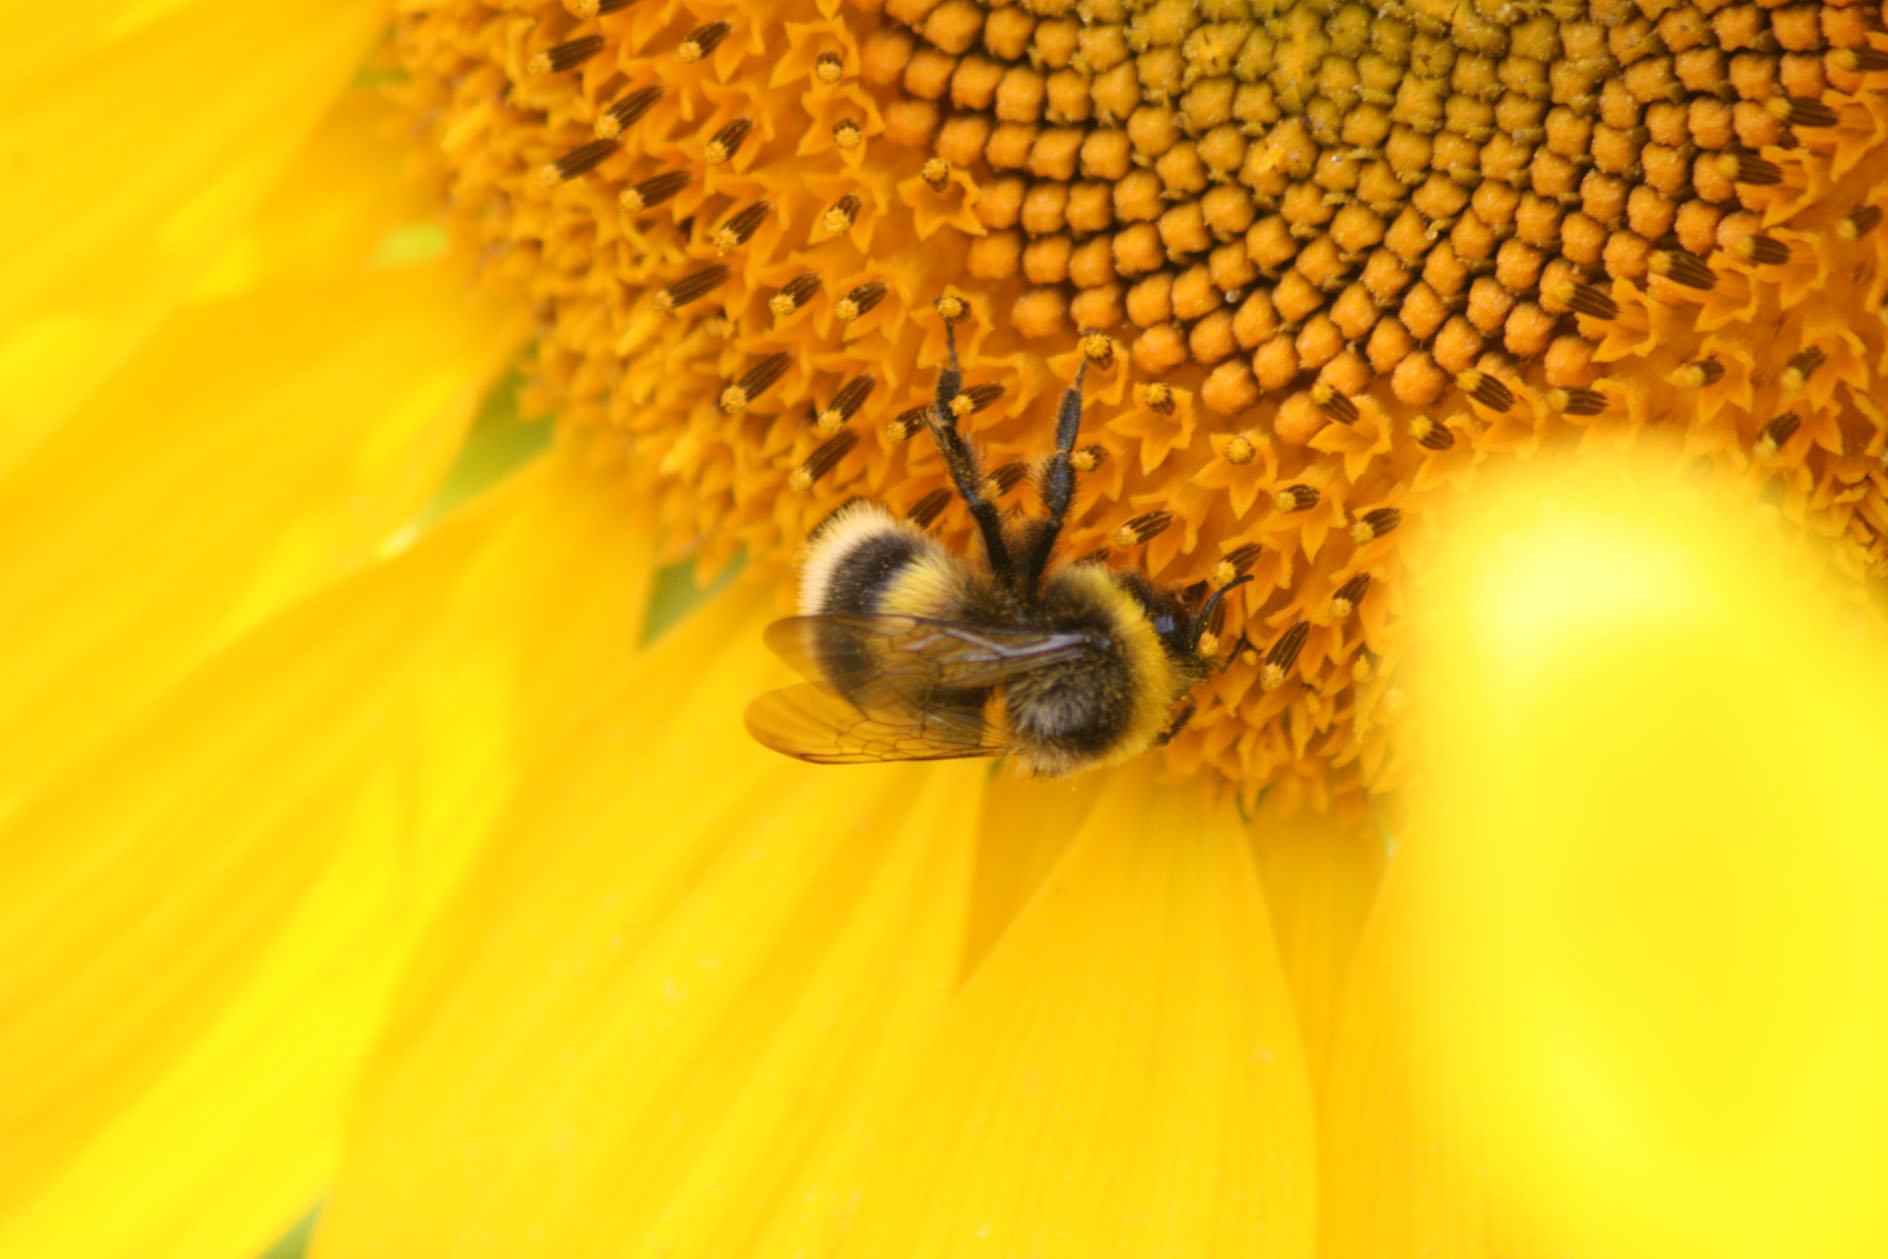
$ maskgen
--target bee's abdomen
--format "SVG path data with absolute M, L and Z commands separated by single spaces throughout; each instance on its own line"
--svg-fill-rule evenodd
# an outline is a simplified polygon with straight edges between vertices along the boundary
M 897 531 L 887 531 L 858 538 L 846 553 L 835 558 L 817 606 L 806 610 L 816 613 L 870 613 L 893 610 L 882 606 L 885 596 L 907 567 L 917 561 L 924 548 L 922 540 Z
M 1140 599 L 1113 574 L 1097 565 L 1074 565 L 1053 573 L 1045 586 L 1042 615 L 1055 628 L 1088 630 L 1095 648 L 1084 658 L 1013 680 L 1004 696 L 1011 737 L 1028 767 L 1037 774 L 1058 775 L 1123 759 L 1145 749 L 1159 733 L 1174 702 L 1174 676 L 1161 640 Z
M 859 502 L 843 508 L 819 527 L 810 541 L 802 572 L 801 611 L 809 617 L 890 616 L 950 619 L 960 611 L 964 582 L 961 565 L 935 541 L 871 503 Z M 917 705 L 936 702 L 907 678 L 884 680 L 883 640 L 877 630 L 840 621 L 818 621 L 813 632 L 812 653 L 825 679 L 855 703 Z M 975 696 L 964 696 L 963 705 L 974 706 Z
M 924 616 L 940 615 L 934 600 L 914 598 L 909 590 L 923 575 L 949 563 L 936 543 L 918 531 L 897 521 L 875 504 L 862 501 L 846 505 L 821 525 L 812 536 L 802 569 L 801 612 L 807 615 L 896 613 Z
M 1072 763 L 1104 760 L 1124 742 L 1138 722 L 1139 706 L 1132 671 L 1118 643 L 1112 643 L 1091 662 L 1063 667 L 1012 683 L 1005 697 L 1011 731 L 1019 745 L 1034 750 L 1039 760 L 1063 758 Z

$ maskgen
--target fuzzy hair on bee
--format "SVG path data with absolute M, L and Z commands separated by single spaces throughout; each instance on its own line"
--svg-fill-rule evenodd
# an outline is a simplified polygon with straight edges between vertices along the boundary
M 1097 561 L 1050 565 L 1074 492 L 1073 454 L 1080 421 L 1083 362 L 1059 404 L 1055 448 L 1040 476 L 1044 517 L 1005 519 L 985 493 L 974 454 L 955 426 L 962 381 L 951 320 L 946 318 L 948 356 L 924 421 L 982 538 L 981 562 L 954 552 L 913 524 L 868 501 L 848 502 L 815 528 L 802 551 L 799 616 L 776 622 L 767 630 L 767 643 L 807 680 L 760 696 L 746 710 L 746 727 L 759 742 L 782 753 L 822 764 L 1010 755 L 1030 775 L 1057 777 L 1126 760 L 1171 737 L 1193 711 L 1185 698 L 1211 671 L 1199 646 L 1218 600 L 1244 577 L 1209 595 L 1197 611 L 1137 573 L 1114 571 Z

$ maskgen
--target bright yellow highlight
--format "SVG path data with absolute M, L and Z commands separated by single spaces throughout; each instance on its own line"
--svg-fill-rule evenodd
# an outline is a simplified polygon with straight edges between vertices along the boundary
M 1411 1003 L 1402 1012 L 1417 1126 L 1480 1172 L 1483 1217 L 1513 1235 L 1554 1238 L 1555 1256 L 1654 1254 L 1671 1259 L 1864 1259 L 1888 1247 L 1888 856 L 1881 819 L 1888 815 L 1888 673 L 1866 617 L 1801 576 L 1814 552 L 1789 554 L 1763 521 L 1730 515 L 1645 470 L 1594 469 L 1536 473 L 1483 496 L 1455 525 L 1423 637 L 1431 652 L 1418 702 L 1435 763 L 1379 915 L 1401 925 Z

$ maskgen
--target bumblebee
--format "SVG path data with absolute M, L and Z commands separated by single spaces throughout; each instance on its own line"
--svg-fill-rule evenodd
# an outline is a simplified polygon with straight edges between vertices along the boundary
M 1178 707 L 1210 671 L 1199 647 L 1218 601 L 1245 577 L 1211 594 L 1196 612 L 1137 573 L 1114 572 L 1096 560 L 1051 567 L 1050 559 L 1073 497 L 1084 360 L 1059 402 L 1054 449 L 1039 478 L 1044 518 L 1005 520 L 984 492 L 975 456 L 957 427 L 962 378 L 951 321 L 946 318 L 948 357 L 924 420 L 981 535 L 984 562 L 975 564 L 873 502 L 849 502 L 820 524 L 808 539 L 801 568 L 800 615 L 770 625 L 766 641 L 808 681 L 762 695 L 745 712 L 750 735 L 772 749 L 810 762 L 835 763 L 1011 756 L 1030 774 L 1053 777 L 1126 760 L 1173 736 L 1193 710 Z

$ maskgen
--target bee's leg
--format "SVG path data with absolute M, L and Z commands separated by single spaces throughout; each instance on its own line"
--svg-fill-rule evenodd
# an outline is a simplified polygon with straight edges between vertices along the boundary
M 955 417 L 951 404 L 961 391 L 962 381 L 962 372 L 955 343 L 954 330 L 955 320 L 946 316 L 944 323 L 947 345 L 947 362 L 939 371 L 935 392 L 935 408 L 938 415 L 944 417 Z
M 1058 408 L 1055 451 L 1044 468 L 1041 480 L 1041 494 L 1047 516 L 1043 526 L 1032 535 L 1022 566 L 1022 581 L 1032 589 L 1042 576 L 1072 500 L 1075 478 L 1071 458 L 1079 430 L 1082 402 L 1081 388 L 1088 361 L 1085 357 L 1077 367 L 1074 381 L 1064 392 Z
M 952 479 L 977 524 L 986 547 L 993 576 L 1002 584 L 1009 585 L 1015 581 L 1015 566 L 1003 536 L 1000 516 L 996 505 L 981 494 L 979 476 L 973 453 L 957 429 L 952 402 L 959 396 L 962 374 L 955 345 L 953 321 L 947 317 L 945 323 L 948 353 L 947 364 L 939 373 L 934 406 L 927 425 L 940 450 Z
M 1154 740 L 1154 746 L 1164 746 L 1182 732 L 1196 711 L 1196 705 L 1190 701 L 1182 707 L 1169 724 Z

